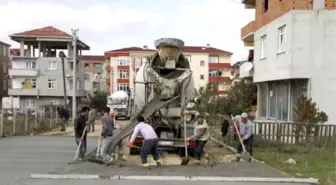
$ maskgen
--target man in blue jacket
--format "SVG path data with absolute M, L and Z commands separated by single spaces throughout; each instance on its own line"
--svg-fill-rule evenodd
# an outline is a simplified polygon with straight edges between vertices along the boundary
M 238 143 L 237 150 L 237 161 L 240 161 L 240 155 L 242 152 L 242 147 L 241 143 L 242 143 L 247 146 L 246 149 L 252 157 L 253 138 L 253 124 L 248 118 L 248 117 L 247 113 L 242 113 L 241 118 L 241 120 L 239 124 L 239 133 L 241 136 L 241 142 Z

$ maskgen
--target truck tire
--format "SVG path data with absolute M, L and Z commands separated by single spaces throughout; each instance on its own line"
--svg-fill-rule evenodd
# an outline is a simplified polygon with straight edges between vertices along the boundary
M 179 149 L 179 153 L 178 153 L 181 157 L 185 157 L 185 148 L 183 147 Z M 192 148 L 188 148 L 188 156 L 189 156 L 193 157 L 194 155 L 194 149 Z
M 130 155 L 136 155 L 140 154 L 140 150 L 136 148 L 131 148 L 130 151 Z

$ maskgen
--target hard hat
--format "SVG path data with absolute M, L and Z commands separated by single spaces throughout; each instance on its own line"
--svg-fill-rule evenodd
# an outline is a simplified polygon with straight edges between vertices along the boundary
M 241 116 L 242 119 L 247 119 L 248 117 L 247 113 L 242 113 Z

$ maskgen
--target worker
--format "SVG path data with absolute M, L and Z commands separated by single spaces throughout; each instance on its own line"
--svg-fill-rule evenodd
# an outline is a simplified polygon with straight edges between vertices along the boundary
M 61 107 L 57 107 L 57 111 L 61 120 L 61 130 L 59 130 L 63 132 L 66 131 L 66 128 L 65 128 L 69 119 L 70 115 L 69 116 L 69 111 L 65 108 Z
M 240 155 L 242 152 L 242 147 L 241 143 L 242 143 L 247 146 L 246 149 L 252 157 L 253 138 L 253 126 L 252 122 L 248 119 L 248 117 L 247 113 L 242 113 L 241 115 L 241 119 L 239 133 L 241 136 L 241 142 L 238 143 L 237 149 L 237 153 L 236 160 L 239 161 L 240 161 Z
M 111 160 L 110 151 L 109 153 L 109 148 L 113 141 L 113 133 L 115 125 L 114 118 L 109 115 L 110 111 L 110 109 L 109 107 L 105 107 L 104 110 L 104 116 L 101 118 L 102 128 L 101 134 L 99 139 L 102 141 L 101 154 L 102 157 L 106 164 L 109 164 Z
M 191 140 L 195 140 L 196 141 L 195 156 L 195 164 L 198 165 L 200 164 L 201 158 L 202 157 L 208 158 L 208 156 L 206 152 L 204 150 L 206 144 L 210 137 L 209 127 L 207 123 L 202 115 L 198 115 L 197 118 L 196 122 L 194 126 L 194 135 L 185 139 L 187 141 Z
M 132 135 L 128 145 L 130 148 L 134 147 L 133 143 L 139 133 L 143 136 L 144 139 L 143 144 L 141 148 L 140 153 L 141 160 L 143 167 L 148 168 L 149 168 L 149 164 L 147 160 L 148 153 L 152 153 L 153 158 L 156 162 L 157 166 L 161 166 L 161 162 L 157 148 L 158 144 L 158 137 L 154 130 L 152 126 L 146 123 L 145 124 L 145 120 L 143 116 L 139 116 L 137 120 L 139 122 L 134 129 L 134 131 Z
M 118 132 L 118 131 L 122 130 L 122 126 L 117 124 L 115 117 L 115 113 L 114 109 L 110 109 L 110 113 L 109 113 L 112 118 L 114 122 L 114 132 Z M 124 157 L 123 152 L 122 152 L 124 148 L 123 145 L 122 141 L 121 140 L 118 144 L 118 160 L 122 161 L 126 161 L 126 159 Z
M 97 112 L 94 105 L 93 105 L 90 110 L 88 117 L 88 123 L 87 121 L 88 127 L 88 131 L 89 133 L 91 129 L 92 132 L 95 132 L 95 121 L 97 114 Z
M 75 140 L 77 145 L 78 145 L 81 143 L 80 147 L 79 154 L 79 160 L 82 160 L 84 157 L 86 152 L 87 142 L 87 131 L 85 131 L 87 121 L 87 117 L 90 110 L 90 108 L 88 107 L 83 107 L 81 110 L 80 116 L 77 118 L 74 126 L 75 128 Z M 82 144 L 81 142 L 81 138 L 82 140 Z M 83 139 L 82 137 L 83 135 Z

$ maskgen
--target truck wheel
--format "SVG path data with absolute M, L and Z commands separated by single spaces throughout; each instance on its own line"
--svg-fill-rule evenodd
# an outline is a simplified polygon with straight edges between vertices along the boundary
M 138 155 L 140 153 L 139 149 L 135 148 L 131 148 L 130 151 L 130 155 Z
M 193 157 L 194 157 L 194 149 L 192 148 L 188 148 L 188 156 Z M 185 157 L 185 148 L 180 148 L 179 151 L 179 156 L 184 157 Z

